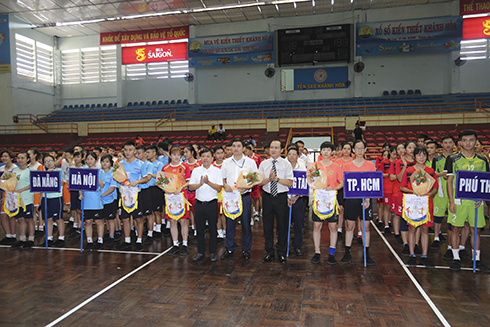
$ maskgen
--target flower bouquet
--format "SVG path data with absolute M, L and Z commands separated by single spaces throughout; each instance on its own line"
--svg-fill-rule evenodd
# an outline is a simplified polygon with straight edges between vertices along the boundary
M 114 180 L 124 185 L 126 181 L 127 183 L 128 181 L 128 177 L 124 167 L 121 163 L 117 162 L 116 162 L 113 167 L 112 170 L 113 174 L 112 176 Z
M 420 196 L 424 196 L 428 194 L 432 188 L 435 183 L 435 179 L 428 173 L 424 170 L 418 170 L 420 171 L 416 171 L 410 176 L 410 180 L 414 194 Z
M 318 165 L 318 163 L 314 162 L 316 163 L 309 163 L 307 166 L 307 181 L 309 186 L 314 189 L 323 189 L 327 187 L 327 175 L 322 171 Z
M 248 170 L 245 169 L 240 171 L 239 175 L 235 184 L 236 188 L 241 188 L 246 189 L 251 188 L 256 185 L 261 183 L 264 177 L 262 174 Z
M 168 193 L 173 193 L 179 188 L 179 184 L 178 177 L 177 175 L 161 171 L 158 171 L 156 175 L 156 185 Z
M 7 192 L 14 192 L 16 188 L 17 184 L 17 177 L 15 173 L 7 172 L 5 172 L 0 178 L 0 188 Z

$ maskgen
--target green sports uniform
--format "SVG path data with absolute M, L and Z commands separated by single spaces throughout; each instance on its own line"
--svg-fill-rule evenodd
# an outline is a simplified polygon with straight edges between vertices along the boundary
M 473 171 L 481 171 L 486 172 L 490 171 L 488 162 L 483 155 L 477 154 L 472 158 L 466 158 L 460 153 L 447 157 L 445 168 L 448 174 L 454 176 L 453 194 L 451 195 L 455 198 L 456 184 L 456 172 L 460 170 Z M 451 213 L 447 221 L 456 227 L 463 227 L 467 221 L 471 227 L 474 227 L 475 219 L 475 200 L 455 199 L 455 203 L 457 208 L 456 213 Z M 485 223 L 483 206 L 481 206 L 478 211 L 478 223 L 477 227 L 480 228 L 484 227 Z
M 439 186 L 438 191 L 433 198 L 434 212 L 434 217 L 444 217 L 449 207 L 449 203 L 447 193 L 447 180 L 442 177 L 437 177 Z M 437 173 L 441 173 L 445 171 L 446 157 L 442 154 L 435 157 L 432 162 L 432 169 Z

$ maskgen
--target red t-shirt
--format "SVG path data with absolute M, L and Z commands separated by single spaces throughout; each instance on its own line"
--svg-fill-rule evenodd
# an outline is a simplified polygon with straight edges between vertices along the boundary
M 382 171 L 384 175 L 385 174 L 389 174 L 391 163 L 390 159 L 384 159 L 379 163 L 378 167 L 378 171 Z M 383 180 L 384 186 L 384 193 L 387 194 L 385 193 L 391 194 L 393 191 L 393 186 L 394 182 L 391 181 L 389 176 L 385 177 L 384 178 L 384 182 Z
M 415 168 L 416 167 L 412 166 L 405 170 L 400 187 L 404 187 L 410 189 L 408 190 L 413 190 L 412 185 L 412 183 L 410 183 L 410 179 L 411 175 L 415 172 Z M 425 166 L 424 167 L 424 171 L 428 173 L 430 175 L 435 179 L 435 182 L 431 190 L 438 189 L 439 186 L 435 172 L 432 168 Z M 431 216 L 431 220 L 433 216 L 433 196 L 429 197 L 429 213 Z
M 177 166 L 173 166 L 173 165 L 169 163 L 169 164 L 165 165 L 162 169 L 163 172 L 171 173 L 176 175 L 179 177 L 178 182 L 178 187 L 180 187 L 183 185 L 190 179 L 191 175 L 191 170 L 190 170 L 188 165 L 184 165 L 183 163 L 178 164 Z

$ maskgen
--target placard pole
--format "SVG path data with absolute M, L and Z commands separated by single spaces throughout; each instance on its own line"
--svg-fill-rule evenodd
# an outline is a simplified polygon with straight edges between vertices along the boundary
M 45 246 L 47 250 L 48 248 L 48 225 L 47 208 L 47 197 L 45 192 L 44 194 L 44 211 L 45 229 Z M 53 230 L 54 228 L 54 220 L 53 223 Z
M 474 237 L 473 256 L 473 273 L 476 273 L 476 254 L 477 238 L 478 212 L 479 207 L 476 207 L 475 210 L 475 220 L 474 233 Z
M 83 250 L 83 243 L 84 225 L 84 200 L 82 197 L 81 204 L 81 232 L 80 251 L 82 254 Z
M 364 267 L 368 266 L 367 265 L 366 250 L 366 240 L 365 215 L 365 201 L 364 197 L 362 203 L 363 221 L 363 242 L 364 260 Z
M 291 205 L 289 211 L 289 217 L 288 234 L 287 251 L 287 252 L 286 256 L 289 257 L 290 239 L 291 222 L 292 212 L 292 205 L 293 207 L 292 198 L 293 197 L 291 194 L 290 198 L 288 194 L 288 199 L 291 200 Z

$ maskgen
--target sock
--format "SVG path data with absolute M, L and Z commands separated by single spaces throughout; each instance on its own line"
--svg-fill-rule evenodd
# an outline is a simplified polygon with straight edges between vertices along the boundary
M 195 229 L 194 225 L 191 225 L 191 229 L 194 230 L 195 230 Z
M 109 234 L 109 237 L 112 239 L 114 239 L 114 234 Z
M 362 237 L 362 231 L 358 231 L 358 237 Z
M 137 238 L 136 243 L 142 243 L 142 238 Z
M 74 217 L 70 217 L 69 220 L 70 222 L 74 222 Z
M 131 243 L 131 238 L 129 237 L 125 237 L 125 243 Z
M 48 241 L 53 241 L 53 236 L 48 236 Z
M 386 225 L 385 228 L 389 228 L 389 225 Z
M 410 254 L 409 257 L 414 258 L 417 256 L 414 254 Z
M 448 245 L 447 248 L 447 250 L 452 250 L 452 246 L 450 245 Z
M 26 236 L 24 235 L 19 237 L 20 241 L 25 242 L 26 240 Z
M 134 225 L 130 227 L 131 231 L 134 231 L 135 230 Z
M 138 233 L 136 229 L 135 232 L 135 234 L 138 238 Z
M 160 224 L 156 224 L 154 230 L 156 232 L 161 232 L 161 226 L 163 225 Z
M 168 219 L 166 223 L 166 228 L 169 229 L 170 229 L 170 222 Z
M 17 236 L 14 234 L 6 234 L 6 237 L 9 238 L 14 238 Z
M 152 237 L 153 235 L 153 231 L 148 231 L 147 235 L 148 237 Z
M 465 250 L 465 246 L 461 245 L 459 246 L 459 250 Z
M 92 237 L 87 237 L 87 242 L 89 243 L 93 243 L 93 241 Z
M 194 230 L 194 236 L 197 236 L 197 230 Z
M 59 236 L 58 239 L 59 240 L 60 240 L 64 241 L 65 237 L 64 234 L 63 236 Z
M 103 238 L 102 237 L 98 237 L 97 242 L 99 243 L 103 243 Z
M 440 240 L 439 237 L 434 237 L 434 241 L 439 241 Z
M 38 226 L 35 226 L 35 231 L 38 231 Z
M 459 253 L 459 249 L 452 249 L 453 256 L 453 260 L 460 260 Z
M 209 224 L 207 220 L 206 221 L 206 226 L 209 226 Z
M 342 232 L 342 228 L 338 228 L 338 230 L 337 228 L 338 232 Z
M 329 255 L 335 255 L 336 249 L 335 247 L 329 247 Z
M 155 221 L 153 224 L 153 230 L 155 230 L 157 224 L 156 223 Z
M 187 240 L 184 240 L 182 244 L 184 245 L 182 246 L 187 246 L 188 242 Z
M 53 222 L 53 225 L 57 227 L 57 225 L 58 227 L 57 222 Z
M 218 231 L 218 237 L 223 238 L 223 230 L 221 229 L 219 230 Z
M 480 250 L 476 250 L 476 257 L 476 261 L 480 261 Z M 474 252 L 475 252 L 473 249 L 472 252 L 472 260 L 474 256 Z
M 34 236 L 30 236 L 29 235 L 28 240 L 33 242 L 35 237 Z
M 74 223 L 73 226 L 73 228 L 76 228 L 74 229 L 78 228 L 79 224 L 78 223 Z
M 427 258 L 427 255 L 422 255 L 421 258 Z
M 173 241 L 173 245 L 178 247 L 179 245 L 179 241 L 177 240 L 178 241 Z
M 39 226 L 38 230 L 40 231 L 44 231 L 44 226 Z

